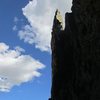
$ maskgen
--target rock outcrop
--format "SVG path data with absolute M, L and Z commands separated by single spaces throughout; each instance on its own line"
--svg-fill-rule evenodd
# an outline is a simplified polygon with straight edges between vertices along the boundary
M 65 29 L 63 30 L 62 22 L 58 16 L 59 11 L 57 10 L 55 15 L 53 27 L 51 44 L 52 50 L 52 80 L 51 99 L 49 100 L 100 100 L 100 0 L 73 0 L 72 13 L 66 13 L 65 18 Z

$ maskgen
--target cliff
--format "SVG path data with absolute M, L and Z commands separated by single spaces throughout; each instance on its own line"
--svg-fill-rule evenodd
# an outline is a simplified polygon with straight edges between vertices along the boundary
M 100 27 L 100 0 L 73 0 L 72 13 L 66 13 L 65 16 L 65 27 L 64 31 L 63 28 L 61 18 L 59 11 L 57 10 L 55 14 L 53 27 L 52 34 L 51 46 L 52 50 L 52 80 L 51 99 L 49 100 L 100 100 Z M 60 17 L 58 17 L 58 13 L 59 15 Z

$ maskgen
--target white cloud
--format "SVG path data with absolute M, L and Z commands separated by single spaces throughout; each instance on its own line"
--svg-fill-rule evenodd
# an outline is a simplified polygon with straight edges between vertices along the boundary
M 50 51 L 50 47 L 51 33 L 53 22 L 54 15 L 57 8 L 61 10 L 63 17 L 65 13 L 65 12 L 70 11 L 71 5 L 71 0 L 65 0 L 61 1 L 57 0 L 53 1 L 55 0 L 31 0 L 33 1 L 29 1 L 29 3 L 23 8 L 22 9 L 24 15 L 27 19 L 30 24 L 31 25 L 25 25 L 23 29 L 19 31 L 19 35 L 20 39 L 23 39 L 24 41 L 29 43 L 30 44 L 35 44 L 35 47 L 41 50 L 42 51 Z
M 14 25 L 12 29 L 13 31 L 17 31 L 18 30 L 17 25 L 18 21 L 19 21 L 18 17 L 14 17 L 13 21 L 15 25 Z
M 0 43 L 0 91 L 5 92 L 9 92 L 14 86 L 18 86 L 23 83 L 26 82 L 30 81 L 31 80 L 35 77 L 38 77 L 42 74 L 38 72 L 38 69 L 41 69 L 45 67 L 45 65 L 44 65 L 39 61 L 31 57 L 32 56 L 22 54 L 22 52 L 25 52 L 24 49 L 23 49 L 19 47 L 18 46 L 13 49 L 13 50 L 9 48 L 9 46 L 4 43 Z
M 19 20 L 18 17 L 14 17 L 14 21 L 16 24 Z
M 17 31 L 17 25 L 14 25 L 12 29 L 13 31 Z

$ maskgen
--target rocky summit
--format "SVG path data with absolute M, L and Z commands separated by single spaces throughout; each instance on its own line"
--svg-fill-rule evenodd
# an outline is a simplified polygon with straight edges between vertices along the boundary
M 59 11 L 57 10 L 55 14 L 52 32 L 51 46 L 52 50 L 52 80 L 51 99 L 48 100 L 100 100 L 100 0 L 73 0 L 72 12 L 70 13 L 66 13 L 65 16 L 65 29 L 63 29 L 62 19 Z

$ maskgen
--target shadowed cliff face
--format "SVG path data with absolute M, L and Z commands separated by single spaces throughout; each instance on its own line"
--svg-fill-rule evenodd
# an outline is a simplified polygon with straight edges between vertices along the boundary
M 100 1 L 98 0 L 73 0 L 72 13 L 66 13 L 65 18 L 65 29 L 63 30 L 61 20 L 60 22 L 57 16 L 58 11 L 56 11 L 54 21 L 53 27 L 51 44 L 52 52 L 52 85 L 51 96 L 51 100 L 100 100 Z

